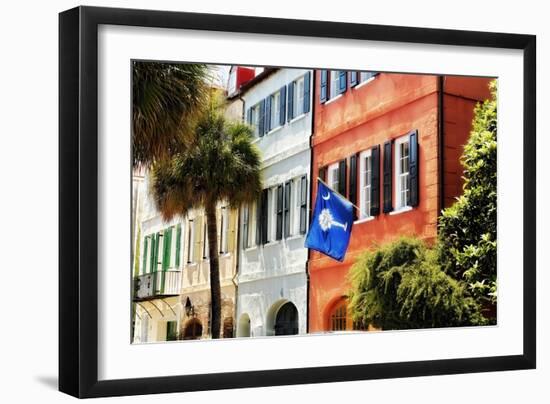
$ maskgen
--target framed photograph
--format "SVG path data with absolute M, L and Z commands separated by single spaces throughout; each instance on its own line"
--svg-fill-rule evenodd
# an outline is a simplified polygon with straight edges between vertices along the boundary
M 536 37 L 527 35 L 158 11 L 80 7 L 59 14 L 60 143 L 59 390 L 79 398 L 526 369 L 536 368 L 535 221 L 535 93 Z

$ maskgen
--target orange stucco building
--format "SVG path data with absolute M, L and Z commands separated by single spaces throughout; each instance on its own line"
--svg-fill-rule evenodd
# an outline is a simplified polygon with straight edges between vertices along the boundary
M 349 269 L 360 253 L 376 245 L 388 242 L 402 236 L 415 236 L 432 242 L 437 234 L 438 214 L 443 207 L 450 205 L 462 190 L 462 170 L 459 159 L 471 128 L 474 106 L 478 102 L 489 98 L 489 78 L 399 74 L 319 70 L 315 72 L 314 91 L 312 153 L 312 178 L 317 175 L 359 207 L 345 260 L 341 263 L 310 249 L 308 268 L 309 278 L 309 332 L 336 330 L 350 330 L 354 328 L 347 309 L 346 296 L 349 286 L 346 277 Z M 316 198 L 316 181 L 312 181 L 311 200 Z

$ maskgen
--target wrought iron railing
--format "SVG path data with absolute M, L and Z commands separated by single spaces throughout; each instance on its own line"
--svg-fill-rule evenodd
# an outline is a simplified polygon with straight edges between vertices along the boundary
M 180 294 L 181 280 L 181 271 L 177 270 L 167 270 L 141 275 L 134 277 L 134 300 L 145 300 L 158 297 L 173 296 Z

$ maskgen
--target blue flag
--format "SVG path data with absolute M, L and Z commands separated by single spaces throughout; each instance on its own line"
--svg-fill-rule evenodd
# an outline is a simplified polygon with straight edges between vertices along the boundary
M 305 247 L 321 252 L 339 261 L 343 261 L 346 253 L 350 238 L 353 222 L 353 205 L 347 200 L 332 190 L 322 182 L 318 180 L 317 196 L 310 228 L 305 241 Z

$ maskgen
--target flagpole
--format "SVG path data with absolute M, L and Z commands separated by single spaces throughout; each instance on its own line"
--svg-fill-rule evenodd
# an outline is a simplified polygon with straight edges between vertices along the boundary
M 364 214 L 365 212 L 358 206 L 350 202 L 349 199 L 344 196 L 337 191 L 332 188 L 332 187 L 319 177 L 317 177 L 317 179 L 332 191 L 341 197 L 345 200 L 349 202 L 352 206 L 359 210 L 360 213 Z M 364 216 L 368 216 L 370 215 L 366 215 Z

